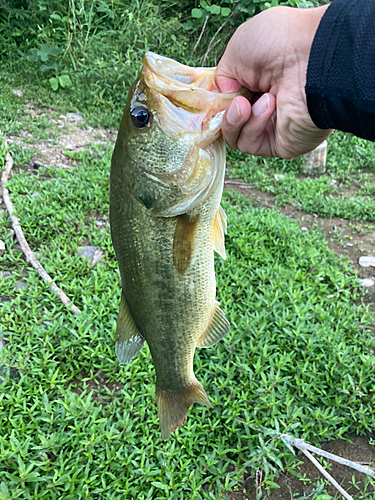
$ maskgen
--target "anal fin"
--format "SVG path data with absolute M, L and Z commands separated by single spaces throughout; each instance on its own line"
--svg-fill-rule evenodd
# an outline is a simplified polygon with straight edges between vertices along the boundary
M 199 338 L 197 346 L 199 348 L 208 348 L 212 346 L 222 339 L 230 330 L 230 325 L 228 321 L 225 316 L 224 312 L 220 309 L 218 301 L 217 303 L 216 301 L 212 319 L 207 329 L 203 335 Z
M 116 338 L 115 351 L 120 363 L 127 364 L 134 358 L 141 348 L 144 342 L 144 338 L 139 331 L 132 317 L 127 305 L 124 295 L 122 294 L 116 330 Z
M 213 229 L 213 247 L 216 252 L 225 260 L 226 259 L 225 244 L 225 239 L 224 235 L 226 234 L 227 230 L 227 218 L 225 213 L 221 206 L 220 206 L 217 212 L 214 220 Z

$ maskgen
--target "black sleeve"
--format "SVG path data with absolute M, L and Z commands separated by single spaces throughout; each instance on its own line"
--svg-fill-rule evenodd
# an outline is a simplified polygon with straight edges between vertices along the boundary
M 308 65 L 306 87 L 305 86 L 308 110 L 315 125 L 322 129 L 333 128 L 350 132 L 360 137 L 375 141 L 375 0 L 335 0 L 327 9 L 320 23 L 313 42 Z

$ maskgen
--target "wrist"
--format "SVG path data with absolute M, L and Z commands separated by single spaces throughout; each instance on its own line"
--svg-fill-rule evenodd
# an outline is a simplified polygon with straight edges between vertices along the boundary
M 305 22 L 303 28 L 306 34 L 305 41 L 306 39 L 303 49 L 305 51 L 307 61 L 310 54 L 312 44 L 317 30 L 319 26 L 321 20 L 329 5 L 325 5 L 316 8 L 300 10 L 305 14 Z

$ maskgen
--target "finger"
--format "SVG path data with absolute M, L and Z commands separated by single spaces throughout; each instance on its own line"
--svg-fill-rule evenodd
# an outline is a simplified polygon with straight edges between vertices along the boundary
M 274 125 L 272 121 L 276 108 L 276 99 L 272 94 L 266 93 L 252 106 L 250 117 L 242 127 L 237 139 L 237 148 L 243 152 L 254 155 L 269 157 L 274 156 L 275 148 L 275 138 Z
M 237 141 L 242 128 L 249 119 L 251 114 L 251 107 L 249 101 L 244 97 L 239 96 L 234 99 L 231 104 L 224 116 L 222 122 L 222 132 L 225 139 L 230 148 L 237 149 Z
M 243 87 L 235 78 L 222 75 L 217 75 L 219 76 L 215 76 L 215 83 L 216 85 L 219 89 L 221 93 L 226 93 L 237 92 Z
M 220 90 L 221 93 L 225 93 L 236 92 L 241 89 L 243 85 L 238 82 L 235 75 L 232 67 L 233 63 L 233 58 L 229 56 L 231 44 L 230 41 L 215 71 L 214 77 L 214 81 L 216 85 Z

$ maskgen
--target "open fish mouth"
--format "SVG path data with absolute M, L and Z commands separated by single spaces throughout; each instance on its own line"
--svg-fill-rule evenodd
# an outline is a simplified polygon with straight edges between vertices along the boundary
M 211 91 L 214 87 L 214 76 L 215 68 L 193 68 L 182 64 L 175 61 L 148 51 L 143 58 L 143 72 L 147 86 L 168 98 L 178 106 L 190 111 L 197 113 L 203 112 L 209 107 L 213 107 L 218 108 L 223 99 L 223 94 Z

